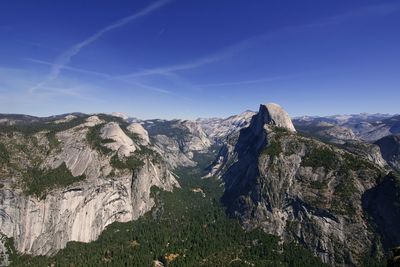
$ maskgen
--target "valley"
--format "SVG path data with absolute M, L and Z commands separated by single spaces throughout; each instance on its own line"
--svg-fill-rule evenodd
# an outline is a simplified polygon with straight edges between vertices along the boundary
M 376 135 L 385 139 L 366 141 L 361 136 L 350 140 L 331 131 L 331 139 L 315 130 L 315 125 L 294 120 L 294 125 L 286 112 L 277 104 L 265 104 L 257 113 L 248 111 L 225 119 L 171 120 L 139 120 L 103 114 L 88 115 L 77 113 L 44 118 L 15 115 L 3 115 L 0 131 L 0 160 L 2 171 L 0 177 L 0 206 L 1 258 L 3 265 L 16 266 L 309 266 L 384 266 L 392 248 L 400 243 L 398 233 L 400 177 L 397 173 L 398 152 L 393 144 L 399 141 L 386 130 Z M 355 123 L 362 123 L 363 118 L 354 117 L 349 124 L 340 123 L 350 131 Z M 376 132 L 383 127 L 375 121 Z
M 195 167 L 181 168 L 176 172 L 181 188 L 175 189 L 173 193 L 152 189 L 152 194 L 156 201 L 156 207 L 143 217 L 134 222 L 124 223 L 114 223 L 108 226 L 96 241 L 89 243 L 69 242 L 66 247 L 50 257 L 42 256 L 34 257 L 26 255 L 19 255 L 12 246 L 12 240 L 7 244 L 14 253 L 10 256 L 11 266 L 261 266 L 323 266 L 322 262 L 300 246 L 293 243 L 282 244 L 277 237 L 266 234 L 260 230 L 244 231 L 237 220 L 228 218 L 219 200 L 223 192 L 220 181 L 212 178 L 203 179 L 207 165 L 213 159 L 212 155 L 197 155 L 196 162 L 202 163 Z M 192 191 L 199 187 L 205 195 Z

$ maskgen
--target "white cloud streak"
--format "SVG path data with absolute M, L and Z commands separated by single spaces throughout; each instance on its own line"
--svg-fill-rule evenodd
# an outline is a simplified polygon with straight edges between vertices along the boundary
M 214 83 L 199 85 L 202 87 L 221 87 L 226 86 L 241 85 L 252 84 L 265 83 L 277 81 L 282 80 L 292 79 L 304 76 L 299 74 L 300 75 L 285 75 L 273 77 L 259 79 L 247 80 L 238 81 L 228 82 Z
M 385 16 L 400 10 L 400 3 L 386 3 L 363 7 L 343 13 L 320 19 L 309 23 L 298 25 L 291 25 L 269 32 L 259 35 L 254 36 L 228 46 L 208 56 L 186 63 L 175 65 L 162 67 L 158 67 L 141 71 L 119 76 L 117 77 L 126 78 L 130 78 L 156 75 L 173 76 L 177 76 L 176 72 L 194 69 L 202 67 L 225 59 L 233 56 L 236 53 L 248 49 L 255 44 L 273 39 L 280 36 L 290 34 L 296 33 L 300 31 L 321 27 L 343 23 L 352 19 L 375 16 Z M 254 83 L 251 81 L 243 81 L 243 83 Z
M 63 68 L 67 66 L 73 57 L 77 55 L 83 48 L 93 43 L 102 36 L 107 33 L 123 26 L 134 20 L 144 17 L 150 14 L 170 2 L 170 0 L 160 0 L 149 6 L 139 12 L 126 17 L 119 20 L 101 29 L 81 42 L 76 44 L 56 58 L 52 65 L 51 70 L 47 78 L 33 87 L 28 90 L 32 93 L 36 90 L 40 88 L 49 82 L 56 79 L 60 74 Z
M 144 89 L 164 94 L 175 95 L 175 94 L 170 91 L 160 88 L 133 81 L 125 79 L 122 77 L 116 77 L 109 74 L 78 68 L 66 66 L 65 65 L 63 69 L 78 73 L 88 75 L 98 76 L 107 80 L 112 80 L 121 82 L 126 84 L 140 87 Z M 28 58 L 24 59 L 26 60 L 37 64 L 52 66 L 52 63 L 46 61 Z M 43 88 L 44 89 L 42 85 L 41 88 Z
M 153 75 L 174 75 L 174 72 L 192 69 L 195 69 L 203 66 L 209 64 L 220 61 L 221 60 L 226 56 L 221 54 L 220 55 L 212 56 L 203 58 L 187 63 L 169 66 L 157 68 L 150 69 L 124 75 L 119 76 L 117 77 L 128 78 L 132 78 Z

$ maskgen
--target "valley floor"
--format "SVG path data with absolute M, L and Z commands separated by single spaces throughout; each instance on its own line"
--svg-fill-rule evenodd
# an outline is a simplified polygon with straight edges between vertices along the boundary
M 212 178 L 206 179 L 201 179 L 203 173 L 201 167 L 176 170 L 182 189 L 175 189 L 173 193 L 153 190 L 153 194 L 157 201 L 156 207 L 144 217 L 136 221 L 127 223 L 114 223 L 108 226 L 97 241 L 90 243 L 69 242 L 67 247 L 51 257 L 20 255 L 15 253 L 11 255 L 12 266 L 151 266 L 157 262 L 161 263 L 165 266 L 322 266 L 321 261 L 309 252 L 294 244 L 282 245 L 278 238 L 259 231 L 245 232 L 241 227 L 238 221 L 226 217 L 224 209 L 219 202 L 223 191 L 220 181 Z M 208 161 L 203 159 L 204 164 Z

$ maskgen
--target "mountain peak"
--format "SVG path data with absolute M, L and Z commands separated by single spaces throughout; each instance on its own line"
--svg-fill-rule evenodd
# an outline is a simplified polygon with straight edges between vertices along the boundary
M 259 114 L 259 119 L 262 120 L 262 124 L 269 124 L 284 128 L 292 132 L 296 132 L 295 128 L 288 113 L 279 105 L 274 103 L 269 103 L 267 104 L 262 104 L 260 105 Z

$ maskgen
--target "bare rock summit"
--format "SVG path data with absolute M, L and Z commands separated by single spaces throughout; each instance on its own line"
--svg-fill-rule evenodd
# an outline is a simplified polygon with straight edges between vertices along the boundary
M 263 124 L 262 125 L 266 124 L 275 125 L 279 127 L 284 128 L 291 132 L 296 132 L 295 128 L 288 113 L 279 105 L 274 103 L 267 103 L 269 104 L 264 104 L 260 105 L 258 116 L 259 123 Z

